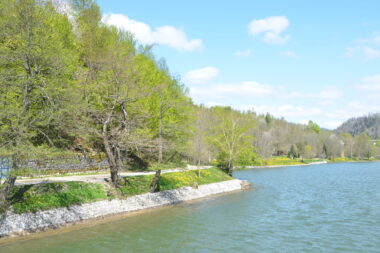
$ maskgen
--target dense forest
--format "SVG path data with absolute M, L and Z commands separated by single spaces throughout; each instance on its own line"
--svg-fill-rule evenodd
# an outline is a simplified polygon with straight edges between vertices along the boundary
M 373 113 L 375 114 L 370 114 L 366 116 L 358 117 L 349 119 L 335 130 L 339 133 L 345 133 L 343 132 L 349 133 L 354 136 L 355 136 L 362 133 L 366 133 L 373 139 L 379 139 L 380 137 L 380 113 Z
M 119 170 L 136 166 L 146 167 L 161 164 L 175 164 L 184 163 L 217 165 L 231 174 L 234 166 L 251 165 L 260 158 L 268 158 L 272 156 L 288 156 L 292 158 L 332 158 L 345 156 L 363 158 L 369 158 L 379 152 L 366 133 L 355 136 L 323 130 L 311 120 L 307 125 L 289 123 L 283 119 L 276 119 L 269 114 L 259 115 L 252 111 L 238 111 L 231 108 L 218 106 L 209 108 L 193 103 L 180 79 L 172 75 L 164 60 L 157 60 L 152 53 L 152 47 L 139 45 L 130 33 L 102 23 L 102 14 L 97 4 L 91 0 L 73 0 L 68 7 L 66 2 L 41 0 L 0 0 L 0 151 L 2 157 L 11 157 L 12 171 L 5 185 L 13 185 L 20 170 L 27 166 L 29 160 L 59 152 L 74 152 L 94 154 L 104 154 L 108 162 L 113 183 L 117 184 Z

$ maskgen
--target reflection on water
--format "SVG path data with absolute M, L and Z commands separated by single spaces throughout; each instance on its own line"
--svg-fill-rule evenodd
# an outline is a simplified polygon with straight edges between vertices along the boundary
M 8 253 L 19 252 L 38 253 L 49 252 L 94 252 L 202 252 L 380 252 L 380 163 L 344 163 L 298 167 L 254 170 L 238 172 L 234 176 L 253 182 L 255 186 L 253 190 L 241 192 L 175 206 L 90 226 L 86 226 L 67 232 L 49 234 L 36 238 L 25 238 L 0 245 L 0 252 Z

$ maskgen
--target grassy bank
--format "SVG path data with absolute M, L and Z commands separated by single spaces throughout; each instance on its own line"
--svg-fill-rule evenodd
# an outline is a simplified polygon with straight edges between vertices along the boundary
M 10 204 L 16 213 L 31 212 L 35 212 L 41 210 L 45 210 L 53 208 L 66 207 L 71 206 L 108 198 L 104 189 L 103 185 L 99 184 L 80 182 L 66 182 L 64 183 L 51 183 L 30 185 L 16 186 L 13 192 L 13 194 L 10 200 Z
M 311 164 L 309 163 L 321 162 L 325 161 L 331 163 L 355 162 L 363 162 L 380 161 L 377 159 L 373 158 L 373 157 L 369 159 L 349 158 L 340 158 L 342 157 L 331 159 L 324 159 L 320 158 L 306 159 L 294 158 L 296 159 L 291 159 L 287 157 L 283 156 L 279 156 L 277 157 L 273 157 L 266 159 L 260 158 L 256 160 L 254 164 L 250 165 L 253 166 L 275 166 L 292 165 Z
M 329 162 L 336 163 L 353 162 L 365 162 L 380 161 L 377 159 L 372 157 L 368 159 L 351 158 L 349 158 L 343 157 L 345 158 L 338 157 L 340 158 L 336 158 L 328 160 Z
M 231 180 L 232 178 L 222 171 L 216 168 L 209 168 L 211 169 L 198 170 L 193 170 L 181 172 L 167 173 L 161 175 L 159 182 L 159 191 L 169 190 L 187 186 L 192 186 L 213 183 L 222 181 Z M 127 177 L 125 182 L 123 186 L 117 189 L 121 194 L 123 196 L 130 196 L 144 193 L 149 192 L 149 187 L 154 175 L 145 175 L 143 176 L 139 176 Z
M 10 205 L 16 213 L 33 212 L 55 208 L 65 207 L 112 198 L 121 198 L 149 192 L 149 188 L 154 175 L 138 176 L 128 177 L 121 179 L 121 186 L 115 189 L 105 184 L 78 182 L 51 183 L 30 185 L 16 186 L 9 201 Z M 222 171 L 216 168 L 212 168 L 199 171 L 195 170 L 162 174 L 159 181 L 158 191 L 170 190 L 186 186 L 193 186 L 218 182 L 222 181 L 231 180 L 232 178 Z
M 306 163 L 304 162 L 300 159 L 291 159 L 287 157 L 280 156 L 278 157 L 273 157 L 265 159 L 261 158 L 257 159 L 254 164 L 250 165 L 253 166 L 267 166 L 286 165 L 297 165 Z

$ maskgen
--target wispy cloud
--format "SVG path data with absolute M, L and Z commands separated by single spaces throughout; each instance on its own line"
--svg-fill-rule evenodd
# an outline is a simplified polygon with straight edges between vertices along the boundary
M 247 49 L 248 50 L 238 51 L 235 53 L 235 56 L 240 57 L 248 57 L 252 55 L 252 54 L 251 50 Z
M 280 53 L 282 54 L 280 55 L 287 57 L 295 59 L 299 58 L 299 57 L 295 52 L 291 51 L 284 51 Z
M 359 87 L 361 90 L 370 91 L 380 91 L 380 75 L 376 75 L 372 76 L 368 76 L 363 78 Z
M 375 44 L 380 45 L 380 32 L 376 31 L 374 32 L 373 32 L 371 37 L 367 38 L 360 38 L 356 40 L 356 43 L 361 44 Z
M 194 87 L 190 89 L 190 94 L 194 97 L 202 97 L 210 99 L 222 99 L 233 96 L 237 98 L 246 97 L 257 97 L 266 96 L 276 93 L 272 86 L 252 81 L 244 81 L 246 82 L 223 84 L 215 84 L 207 86 L 199 87 Z
M 344 54 L 345 57 L 353 57 L 358 56 L 363 58 L 366 60 L 372 60 L 380 57 L 380 35 L 378 32 L 374 32 L 371 37 L 367 38 L 360 38 L 353 42 L 351 46 L 347 47 L 346 48 Z
M 206 85 L 193 87 L 190 88 L 190 94 L 194 99 L 194 101 L 202 103 L 208 106 L 219 105 L 231 106 L 239 110 L 253 110 L 261 114 L 269 112 L 277 117 L 284 117 L 289 120 L 295 122 L 311 120 L 317 120 L 323 127 L 334 128 L 350 117 L 351 110 L 355 110 L 355 115 L 359 115 L 365 111 L 363 108 L 359 108 L 352 106 L 342 105 L 342 100 L 340 100 L 344 95 L 341 90 L 334 87 L 328 87 L 315 92 L 297 91 L 288 90 L 284 87 L 270 85 L 252 81 L 246 81 L 244 82 Z M 338 110 L 343 106 L 345 110 Z
M 187 84 L 204 84 L 208 82 L 219 74 L 219 70 L 218 68 L 209 66 L 210 67 L 206 67 L 189 71 L 184 75 L 183 81 Z
M 364 46 L 360 45 L 361 46 L 347 47 L 345 52 L 344 55 L 346 57 L 352 57 L 357 56 L 364 57 L 365 60 L 371 60 L 380 57 L 380 50 L 378 50 L 374 48 L 368 46 Z
M 252 20 L 248 27 L 250 35 L 257 36 L 263 33 L 263 41 L 268 43 L 275 44 L 281 44 L 285 43 L 290 39 L 290 35 L 282 35 L 283 32 L 289 27 L 289 23 L 288 19 L 284 16 L 274 16 L 262 19 Z
M 137 21 L 130 18 L 122 14 L 114 14 L 105 14 L 102 19 L 104 23 L 115 26 L 120 29 L 122 29 L 131 32 L 140 43 L 145 44 L 155 44 L 164 45 L 180 50 L 191 51 L 199 49 L 203 47 L 203 43 L 201 39 L 188 39 L 188 38 L 184 31 L 169 25 L 158 27 L 153 29 L 148 25 L 142 22 Z

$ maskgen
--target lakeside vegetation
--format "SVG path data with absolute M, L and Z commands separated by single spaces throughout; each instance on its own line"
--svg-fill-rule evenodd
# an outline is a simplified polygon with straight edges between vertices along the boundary
M 11 195 L 9 199 L 9 203 L 15 213 L 34 212 L 55 208 L 66 207 L 107 199 L 122 198 L 150 192 L 150 185 L 154 175 L 146 175 L 142 176 L 135 176 L 120 178 L 120 182 L 119 187 L 115 189 L 111 188 L 106 184 L 79 182 L 63 182 L 39 184 L 31 185 L 15 186 L 12 191 Z M 155 192 L 175 189 L 187 186 L 197 187 L 198 185 L 214 183 L 233 179 L 221 170 L 216 168 L 211 168 L 198 171 L 196 170 L 180 172 L 166 173 L 161 176 Z
M 68 207 L 72 205 L 77 205 L 107 198 L 107 196 L 103 186 L 100 184 L 80 182 L 60 182 L 58 183 L 51 183 L 30 185 L 16 186 L 13 191 L 9 200 L 11 206 L 15 213 L 32 212 L 51 209 L 53 208 Z
M 61 1 L 29 0 L 0 0 L 0 156 L 11 163 L 11 171 L 0 185 L 0 205 L 6 205 L 12 199 L 11 194 L 18 176 L 56 174 L 58 170 L 32 171 L 30 162 L 43 163 L 45 159 L 65 158 L 75 162 L 75 157 L 92 157 L 107 160 L 112 187 L 128 195 L 146 190 L 146 182 L 156 179 L 152 177 L 131 179 L 132 184 L 136 184 L 136 188 L 121 190 L 125 186 L 118 173 L 123 170 L 156 170 L 188 164 L 205 165 L 214 165 L 222 169 L 231 176 L 235 166 L 299 164 L 303 161 L 319 157 L 332 160 L 342 157 L 369 159 L 380 152 L 379 144 L 374 145 L 365 132 L 354 136 L 344 133 L 339 134 L 322 129 L 312 120 L 306 125 L 290 123 L 283 118 L 278 119 L 269 114 L 259 115 L 253 110 L 241 111 L 221 106 L 208 107 L 193 104 L 180 78 L 172 74 L 163 59 L 156 59 L 150 46 L 139 45 L 130 33 L 104 24 L 99 6 L 92 0 L 69 0 L 70 8 L 64 8 Z M 181 185 L 180 180 L 168 179 L 166 175 L 157 174 L 164 190 Z M 193 182 L 194 175 L 189 172 L 183 180 L 183 185 L 187 179 Z M 68 201 L 82 201 L 68 195 Z M 93 197 L 83 196 L 83 202 Z M 61 197 L 52 194 L 52 203 L 56 197 Z M 74 191 L 76 185 L 68 187 Z M 85 193 L 87 186 L 81 185 Z

